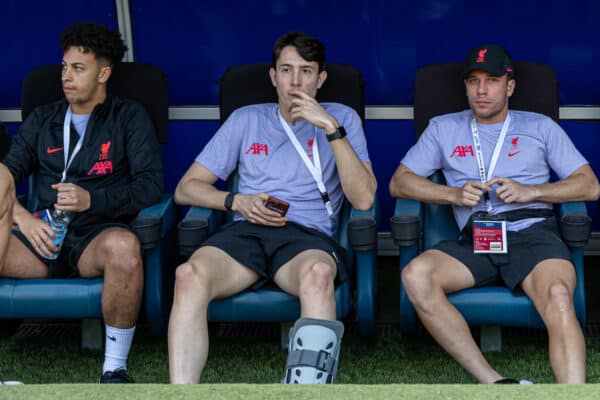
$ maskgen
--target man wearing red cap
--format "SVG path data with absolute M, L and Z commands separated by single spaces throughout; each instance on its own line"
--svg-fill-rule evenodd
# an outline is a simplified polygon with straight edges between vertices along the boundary
M 481 383 L 520 383 L 500 374 L 487 363 L 474 340 L 465 319 L 447 299 L 447 294 L 471 287 L 483 286 L 500 281 L 513 290 L 522 290 L 532 300 L 548 329 L 550 360 L 557 381 L 561 383 L 583 383 L 585 379 L 585 345 L 583 335 L 575 314 L 573 296 L 576 281 L 574 269 L 567 246 L 561 240 L 551 204 L 573 201 L 596 201 L 600 195 L 600 186 L 591 168 L 559 125 L 546 116 L 529 112 L 509 110 L 508 101 L 515 88 L 512 60 L 506 50 L 497 45 L 484 45 L 472 49 L 468 54 L 464 71 L 464 81 L 470 109 L 433 118 L 417 143 L 408 152 L 389 183 L 392 196 L 442 204 L 451 204 L 461 235 L 459 240 L 441 242 L 412 260 L 402 273 L 402 282 L 423 324 L 442 347 Z M 480 253 L 478 236 L 479 226 L 496 226 L 504 239 Z M 436 184 L 425 178 L 441 168 L 448 185 Z M 548 182 L 553 170 L 560 180 L 552 183 Z

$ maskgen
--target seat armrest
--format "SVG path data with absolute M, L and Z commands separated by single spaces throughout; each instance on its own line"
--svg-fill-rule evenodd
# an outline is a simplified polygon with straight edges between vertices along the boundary
M 179 254 L 188 258 L 208 237 L 210 233 L 214 232 L 219 225 L 224 221 L 224 212 L 207 208 L 199 207 L 191 207 L 182 221 L 179 222 L 178 227 Z
M 586 207 L 584 202 L 569 202 L 558 205 L 560 218 L 559 223 L 562 236 L 564 240 L 569 247 L 584 247 L 588 242 L 591 236 L 591 220 L 587 213 Z
M 141 244 L 142 250 L 147 250 L 156 247 L 159 243 L 161 238 L 164 237 L 173 224 L 174 216 L 170 216 L 174 213 L 174 203 L 171 195 L 165 195 L 160 203 L 147 207 L 140 211 L 137 217 L 131 222 L 130 227 L 136 234 Z
M 420 230 L 420 226 L 422 219 L 422 203 L 416 200 L 404 199 L 397 199 L 394 214 L 391 219 L 391 229 L 392 237 L 396 245 L 403 247 L 408 247 L 416 244 L 419 238 Z
M 376 200 L 370 209 L 362 211 L 353 208 L 351 209 L 348 223 L 348 240 L 353 249 L 360 251 L 370 250 L 375 248 L 377 243 L 377 220 L 376 215 L 377 211 Z

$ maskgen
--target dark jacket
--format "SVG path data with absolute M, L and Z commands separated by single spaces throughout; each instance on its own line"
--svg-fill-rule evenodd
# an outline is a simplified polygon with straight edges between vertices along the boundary
M 135 102 L 108 95 L 105 101 L 95 107 L 88 122 L 82 147 L 70 165 L 65 182 L 70 182 L 80 186 L 91 193 L 91 208 L 75 216 L 70 226 L 74 227 L 104 222 L 129 223 L 141 209 L 160 201 L 163 189 L 163 179 L 161 153 L 153 125 L 143 106 Z M 50 185 L 60 182 L 64 166 L 63 137 L 63 124 L 68 104 L 65 99 L 35 109 L 22 124 L 4 161 L 18 183 L 33 173 L 39 202 L 38 209 L 50 208 L 56 201 L 57 192 Z M 75 128 L 71 126 L 70 155 L 79 138 Z
M 10 148 L 10 138 L 3 124 L 1 122 L 0 125 L 0 162 L 8 152 L 9 148 Z

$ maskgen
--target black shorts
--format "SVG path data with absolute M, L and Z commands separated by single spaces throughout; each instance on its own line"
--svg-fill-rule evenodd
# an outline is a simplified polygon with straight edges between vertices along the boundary
M 80 276 L 77 265 L 80 257 L 91 241 L 99 234 L 106 229 L 116 227 L 123 228 L 131 231 L 128 225 L 117 223 L 104 223 L 102 224 L 96 224 L 80 227 L 73 229 L 68 228 L 65 238 L 58 257 L 54 260 L 49 260 L 43 257 L 38 254 L 22 232 L 17 229 L 13 229 L 12 233 L 16 237 L 49 268 L 49 278 L 55 278 L 78 277 Z
M 332 256 L 336 263 L 337 271 L 336 281 L 340 282 L 346 280 L 348 276 L 346 265 L 346 251 L 331 238 L 325 234 L 314 229 L 305 227 L 289 221 L 284 227 L 271 227 L 253 224 L 246 221 L 235 221 L 224 225 L 204 242 L 201 247 L 210 246 L 221 249 L 241 264 L 251 269 L 264 278 L 251 287 L 257 289 L 272 279 L 279 268 L 298 254 L 306 250 L 321 250 Z
M 476 287 L 495 284 L 501 281 L 513 291 L 532 270 L 540 262 L 547 259 L 563 259 L 571 261 L 570 251 L 560 237 L 559 230 L 556 217 L 550 217 L 518 232 L 507 231 L 508 253 L 499 255 L 493 254 L 474 254 L 472 236 L 462 235 L 459 241 L 441 241 L 432 248 L 454 257 L 465 265 L 473 275 Z

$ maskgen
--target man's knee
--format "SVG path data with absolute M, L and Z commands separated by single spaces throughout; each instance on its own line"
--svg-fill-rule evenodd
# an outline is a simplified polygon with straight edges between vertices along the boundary
M 0 164 L 0 215 L 4 214 L 10 210 L 13 204 L 15 197 L 15 192 L 14 181 L 10 173 L 4 165 Z
M 402 271 L 401 278 L 403 286 L 408 296 L 412 302 L 418 302 L 428 297 L 427 295 L 436 285 L 431 266 L 423 257 L 417 257 L 410 262 Z
M 133 233 L 125 230 L 119 229 L 108 233 L 102 249 L 109 261 L 108 265 L 112 268 L 117 269 L 121 272 L 128 275 L 140 273 L 142 269 L 141 256 L 141 249 L 139 240 Z
M 183 299 L 198 296 L 203 297 L 209 300 L 213 297 L 210 292 L 211 282 L 211 277 L 209 272 L 202 261 L 197 259 L 195 260 L 186 262 L 177 267 L 175 274 L 175 296 L 183 298 Z
M 332 295 L 333 291 L 334 269 L 328 264 L 322 261 L 318 261 L 310 264 L 302 275 L 300 281 L 300 293 L 319 293 L 323 295 Z
M 564 282 L 557 280 L 550 285 L 548 292 L 548 303 L 546 308 L 547 318 L 551 321 L 563 321 L 571 317 L 574 312 L 572 294 L 568 287 Z M 554 315 L 554 319 L 550 317 Z

